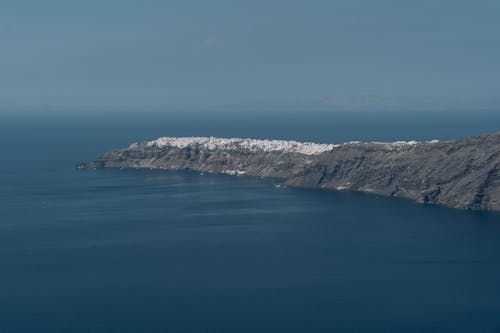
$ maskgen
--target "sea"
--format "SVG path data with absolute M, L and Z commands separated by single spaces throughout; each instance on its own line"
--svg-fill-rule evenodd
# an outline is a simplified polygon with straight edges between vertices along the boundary
M 75 163 L 93 160 L 99 153 L 162 136 L 209 136 L 284 139 L 330 143 L 340 143 L 353 140 L 376 141 L 451 139 L 500 130 L 500 111 L 451 111 L 379 112 L 293 111 L 247 112 L 211 111 L 119 112 L 7 111 L 0 114 L 0 332 L 11 332 L 313 332 L 500 332 L 500 213 L 456 210 L 437 206 L 425 206 L 406 200 L 359 193 L 289 188 L 271 180 L 250 177 L 151 170 L 74 170 Z

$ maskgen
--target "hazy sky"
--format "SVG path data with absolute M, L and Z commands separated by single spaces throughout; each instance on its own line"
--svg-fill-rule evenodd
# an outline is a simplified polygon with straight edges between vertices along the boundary
M 0 0 L 0 108 L 113 109 L 206 109 L 229 108 L 239 109 L 268 108 L 323 109 L 449 109 L 500 108 L 500 0 L 411 0 L 344 0 L 263 1 L 211 0 L 196 1 L 66 0 Z

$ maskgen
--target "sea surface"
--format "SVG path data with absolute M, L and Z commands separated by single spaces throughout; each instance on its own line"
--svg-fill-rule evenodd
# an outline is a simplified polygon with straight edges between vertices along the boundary
M 417 140 L 448 139 L 500 130 L 500 112 L 373 112 L 369 113 L 317 112 L 171 112 L 166 113 L 28 112 L 5 112 L 0 114 L 0 332 L 396 332 L 500 332 L 500 214 L 454 210 L 435 206 L 422 206 L 406 200 L 356 193 L 284 188 L 272 181 L 244 176 L 204 175 L 193 172 L 169 172 L 142 170 L 74 170 L 75 163 L 91 160 L 101 152 L 127 146 L 134 141 L 181 135 L 292 139 L 334 143 L 356 140 Z

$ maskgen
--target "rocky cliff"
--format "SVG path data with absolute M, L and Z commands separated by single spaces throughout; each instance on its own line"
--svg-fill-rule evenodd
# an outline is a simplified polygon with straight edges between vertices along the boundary
M 135 143 L 127 148 L 105 153 L 88 165 L 83 164 L 78 167 L 111 168 L 138 168 L 174 170 L 189 170 L 275 178 L 290 186 L 339 190 L 353 190 L 412 199 L 424 204 L 437 204 L 463 209 L 500 211 L 500 132 L 452 141 L 404 142 L 385 143 L 381 142 L 352 142 L 341 144 L 329 144 L 303 143 L 294 141 L 208 138 L 161 138 L 154 141 Z

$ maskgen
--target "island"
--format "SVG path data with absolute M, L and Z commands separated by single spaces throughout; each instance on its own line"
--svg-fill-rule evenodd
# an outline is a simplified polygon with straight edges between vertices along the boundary
M 97 157 L 95 161 L 77 165 L 78 169 L 93 168 L 192 170 L 202 172 L 272 178 L 281 182 L 286 186 L 308 188 L 317 188 L 344 191 L 349 190 L 410 199 L 423 204 L 437 204 L 459 209 L 500 211 L 500 132 L 455 140 L 443 141 L 433 140 L 420 142 L 414 141 L 382 142 L 362 142 L 354 141 L 341 144 L 327 144 L 286 140 L 269 140 L 205 137 L 164 137 L 156 140 L 133 143 L 129 147 L 105 153 Z

